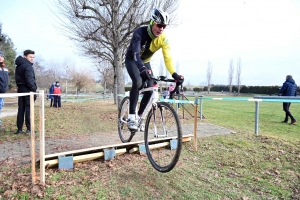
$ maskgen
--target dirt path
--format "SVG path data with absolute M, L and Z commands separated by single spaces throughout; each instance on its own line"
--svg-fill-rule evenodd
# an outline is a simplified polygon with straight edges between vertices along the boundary
M 5 117 L 17 115 L 17 108 L 3 107 L 2 110 L 0 117 L 0 118 L 4 118 Z
M 110 145 L 117 144 L 121 143 L 117 131 L 113 132 L 107 133 L 96 133 L 82 136 L 75 135 L 57 138 L 46 138 L 45 143 L 46 155 L 56 153 L 68 151 L 102 146 L 106 145 Z M 30 135 L 27 140 L 23 140 L 10 142 L 0 142 L 0 165 L 3 160 L 9 159 L 21 164 L 30 163 Z M 197 133 L 198 137 L 205 137 L 213 135 L 228 134 L 232 132 L 231 130 L 222 127 L 207 123 L 199 123 L 197 129 Z M 4 117 L 17 115 L 17 108 L 3 107 L 2 112 L 0 118 Z M 193 134 L 194 130 L 194 126 L 192 125 L 182 125 L 183 135 Z M 143 132 L 138 132 L 132 140 L 135 141 L 143 140 Z M 36 143 L 36 149 L 39 153 L 39 142 L 38 137 Z
M 87 148 L 102 146 L 107 145 L 117 144 L 121 143 L 117 132 L 113 132 L 111 133 L 97 133 L 89 135 L 79 136 L 71 136 L 59 138 L 46 138 L 45 144 L 46 151 L 46 155 L 56 153 Z M 0 162 L 6 159 L 9 159 L 20 164 L 30 163 L 30 139 L 29 135 L 27 140 L 18 141 L 10 142 L 4 142 L 0 144 Z M 222 127 L 207 123 L 199 123 L 197 129 L 197 133 L 198 137 L 205 137 L 214 135 L 227 134 L 232 133 L 232 131 L 228 129 Z M 194 126 L 192 125 L 183 125 L 182 129 L 184 135 L 193 134 Z M 133 141 L 143 140 L 143 133 L 139 132 L 134 136 Z M 39 152 L 39 142 L 37 139 L 36 146 L 37 152 Z

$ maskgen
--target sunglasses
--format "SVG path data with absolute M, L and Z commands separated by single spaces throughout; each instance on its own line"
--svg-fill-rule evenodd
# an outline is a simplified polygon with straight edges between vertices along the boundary
M 166 27 L 166 25 L 162 24 L 157 24 L 155 25 L 159 28 L 161 28 L 165 29 Z

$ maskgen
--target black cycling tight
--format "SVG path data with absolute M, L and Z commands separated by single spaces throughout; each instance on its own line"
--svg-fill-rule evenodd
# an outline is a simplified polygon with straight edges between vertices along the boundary
M 138 88 L 141 86 L 142 82 L 142 78 L 140 77 L 140 73 L 138 68 L 134 60 L 127 58 L 125 60 L 125 65 L 127 69 L 129 75 L 132 81 L 132 87 L 130 91 L 130 97 L 129 95 L 130 103 L 129 110 L 129 114 L 135 114 L 135 111 L 139 96 L 139 93 Z M 143 96 L 138 113 L 138 114 L 142 114 L 152 94 L 152 91 L 146 91 Z M 153 80 L 149 81 L 147 81 L 147 87 L 152 87 L 153 85 Z M 152 71 L 150 63 L 145 63 L 144 66 L 148 69 Z

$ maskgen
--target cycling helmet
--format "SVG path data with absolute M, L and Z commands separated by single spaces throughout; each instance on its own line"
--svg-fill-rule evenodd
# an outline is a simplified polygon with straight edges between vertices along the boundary
M 158 23 L 156 24 L 161 24 L 168 25 L 170 23 L 170 19 L 169 14 L 165 12 L 162 10 L 154 8 L 152 13 L 151 14 L 150 19 L 154 21 L 152 22 Z

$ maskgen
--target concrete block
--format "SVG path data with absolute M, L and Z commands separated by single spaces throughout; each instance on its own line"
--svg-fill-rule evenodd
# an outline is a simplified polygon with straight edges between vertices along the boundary
M 58 159 L 58 169 L 66 169 L 70 170 L 74 168 L 73 161 L 73 156 L 59 156 Z
M 111 159 L 116 157 L 115 149 L 113 148 L 109 149 L 104 149 L 104 160 L 111 160 Z

